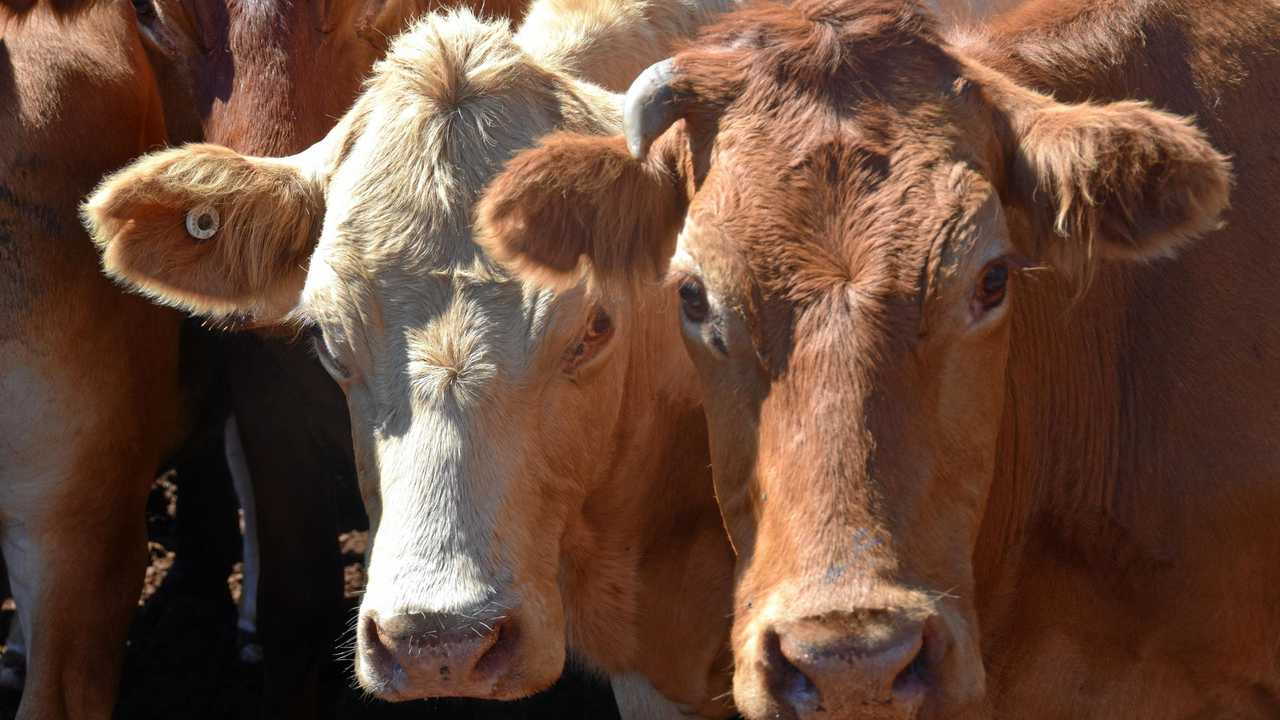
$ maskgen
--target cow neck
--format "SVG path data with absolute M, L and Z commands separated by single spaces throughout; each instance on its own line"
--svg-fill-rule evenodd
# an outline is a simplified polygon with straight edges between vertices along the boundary
M 1168 264 L 1140 268 L 1106 263 L 1093 267 L 1091 277 L 1073 282 L 1048 271 L 1031 273 L 1020 286 L 1012 322 L 1005 405 L 993 479 L 974 560 L 978 584 L 989 602 L 1009 602 L 1017 575 L 1046 556 L 1095 568 L 1098 577 L 1119 576 L 1127 567 L 1161 564 L 1161 549 L 1154 546 L 1136 511 L 1159 516 L 1158 502 L 1173 502 L 1167 487 L 1177 474 L 1151 414 L 1163 412 L 1162 398 L 1180 371 L 1171 356 L 1153 364 L 1149 349 L 1172 347 L 1186 335 L 1151 311 L 1151 299 L 1159 293 Z M 1091 15 L 1104 7 L 1100 0 L 1069 0 L 1052 13 L 1043 9 L 1051 3 L 1034 2 L 996 26 L 985 45 L 968 51 L 979 60 L 1030 87 L 1068 102 L 1090 99 L 1101 102 L 1135 96 L 1159 101 L 1151 65 L 1128 61 L 1143 44 L 1140 3 L 1108 3 L 1105 32 Z M 1091 57 L 1090 53 L 1107 53 L 1107 61 Z

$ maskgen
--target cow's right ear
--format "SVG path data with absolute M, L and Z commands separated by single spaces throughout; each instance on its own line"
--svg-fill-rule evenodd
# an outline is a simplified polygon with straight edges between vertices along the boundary
M 646 162 L 631 157 L 622 137 L 609 138 L 560 134 L 549 136 L 536 147 L 517 155 L 489 186 L 477 209 L 477 239 L 492 256 L 511 267 L 516 274 L 539 284 L 560 288 L 578 281 L 582 259 L 587 261 L 589 272 L 601 284 L 629 286 L 633 282 L 656 278 L 666 270 L 688 202 L 671 159 L 655 151 Z
M 84 221 L 102 254 L 103 267 L 110 276 L 168 305 L 210 318 L 246 317 L 260 323 L 278 322 L 297 305 L 324 213 L 324 189 L 316 174 L 307 167 L 310 153 L 286 158 L 251 158 L 219 146 L 196 144 L 147 156 L 104 180 L 83 206 Z

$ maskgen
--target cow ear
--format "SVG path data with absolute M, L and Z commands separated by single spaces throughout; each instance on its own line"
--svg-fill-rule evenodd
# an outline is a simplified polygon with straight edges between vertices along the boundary
M 104 180 L 83 206 L 84 221 L 102 254 L 103 267 L 110 276 L 168 305 L 210 318 L 247 317 L 266 323 L 278 321 L 297 305 L 324 212 L 323 187 L 315 174 L 306 170 L 305 155 L 275 159 L 247 157 L 215 145 L 191 145 L 147 156 Z
M 592 278 L 603 284 L 624 286 L 658 277 L 666 268 L 674 249 L 676 235 L 684 217 L 686 199 L 670 156 L 655 151 L 647 161 L 633 159 L 622 137 L 607 138 L 558 134 L 547 137 L 539 145 L 516 156 L 490 184 L 477 209 L 477 238 L 490 254 L 527 280 L 553 287 L 563 287 L 579 280 L 583 259 Z
M 1229 160 L 1212 147 L 1204 134 L 1189 119 L 1162 112 L 1136 101 L 1105 104 L 1063 104 L 1029 91 L 1007 94 L 1011 144 L 1006 153 L 1012 160 L 1009 176 L 1011 199 L 1027 211 L 1031 222 L 1031 254 L 1071 272 L 1087 267 L 1090 259 L 1145 260 L 1176 255 L 1186 244 L 1217 227 L 1228 204 L 1231 178 Z

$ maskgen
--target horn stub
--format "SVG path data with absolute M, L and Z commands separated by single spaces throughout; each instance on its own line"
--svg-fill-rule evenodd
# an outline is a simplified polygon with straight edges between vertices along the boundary
M 626 93 L 623 110 L 623 127 L 628 150 L 634 158 L 641 160 L 645 158 L 652 143 L 681 116 L 682 110 L 678 105 L 671 84 L 674 74 L 674 59 L 668 58 L 650 66 L 635 79 Z

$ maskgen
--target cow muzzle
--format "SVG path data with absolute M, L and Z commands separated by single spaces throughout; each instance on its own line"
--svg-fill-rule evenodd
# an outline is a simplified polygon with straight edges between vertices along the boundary
M 773 717 L 798 720 L 846 718 L 864 720 L 913 720 L 919 717 L 939 681 L 939 670 L 950 645 L 943 621 L 927 611 L 877 611 L 829 612 L 821 615 L 753 623 L 756 628 L 746 651 L 754 657 L 739 658 L 735 688 L 741 710 L 748 718 Z
M 395 701 L 435 697 L 465 697 L 509 699 L 529 694 L 524 686 L 519 660 L 521 637 L 520 623 L 508 613 L 498 613 L 484 607 L 452 613 L 403 613 L 384 617 L 375 612 L 363 613 L 357 631 L 358 654 L 357 673 L 365 688 L 382 699 Z

